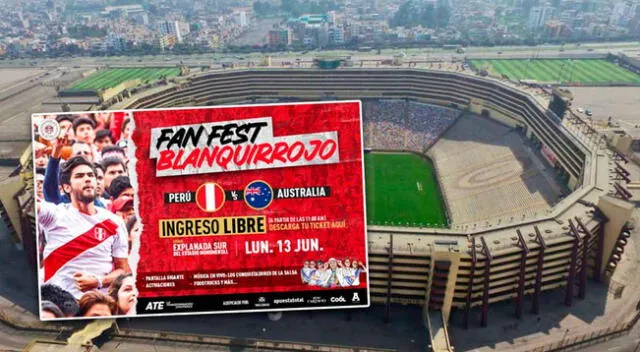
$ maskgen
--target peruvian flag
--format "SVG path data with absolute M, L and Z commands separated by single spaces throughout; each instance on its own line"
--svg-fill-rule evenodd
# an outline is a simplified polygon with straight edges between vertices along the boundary
M 208 212 L 214 212 L 220 209 L 223 205 L 225 200 L 225 196 L 223 188 L 219 185 L 215 183 L 204 183 L 197 189 L 196 194 L 196 203 L 203 211 Z

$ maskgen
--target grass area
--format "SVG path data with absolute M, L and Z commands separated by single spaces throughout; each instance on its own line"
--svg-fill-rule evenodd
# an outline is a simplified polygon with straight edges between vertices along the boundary
M 177 68 L 117 68 L 115 69 L 107 69 L 98 71 L 83 79 L 73 84 L 67 91 L 96 91 L 102 89 L 113 87 L 125 81 L 135 79 L 141 79 L 142 82 L 149 81 L 153 81 L 159 79 L 163 76 L 171 77 L 179 75 L 181 69 Z
M 444 203 L 436 179 L 435 171 L 430 161 L 420 156 L 409 153 L 366 153 L 365 158 L 365 166 L 367 211 L 368 223 L 372 225 L 384 225 L 436 227 L 447 227 L 446 213 Z
M 609 61 L 602 59 L 582 59 L 578 60 L 562 59 L 537 59 L 533 60 L 523 59 L 506 59 L 502 60 L 471 60 L 472 65 L 477 69 L 486 69 L 491 73 L 497 75 L 504 75 L 513 80 L 534 80 L 542 82 L 550 82 L 566 84 L 604 84 L 608 83 L 631 84 L 640 84 L 640 76 Z

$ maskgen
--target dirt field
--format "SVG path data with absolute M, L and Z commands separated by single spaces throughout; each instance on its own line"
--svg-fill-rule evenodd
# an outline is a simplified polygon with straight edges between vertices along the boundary
M 13 84 L 14 83 L 24 80 L 32 76 L 35 76 L 40 73 L 45 72 L 40 69 L 0 69 L 0 89 Z
M 0 158 L 18 158 L 31 141 L 30 118 L 32 113 L 47 111 L 56 111 L 60 110 L 60 105 L 51 105 L 43 106 L 43 101 L 56 96 L 55 88 L 41 85 L 41 78 L 29 84 L 30 79 L 37 78 L 42 71 L 38 69 L 0 69 Z M 27 89 L 17 94 L 13 88 L 26 81 Z

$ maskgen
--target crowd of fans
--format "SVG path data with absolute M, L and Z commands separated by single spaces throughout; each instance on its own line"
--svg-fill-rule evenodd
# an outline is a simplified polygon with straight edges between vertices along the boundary
M 376 100 L 363 102 L 363 125 L 365 146 L 370 148 L 392 150 L 409 150 L 421 153 L 432 145 L 456 119 L 459 114 L 457 110 L 421 103 L 412 101 L 398 100 Z
M 138 294 L 129 264 L 129 256 L 134 239 L 140 235 L 141 227 L 135 214 L 134 201 L 134 190 L 129 177 L 128 143 L 131 129 L 131 114 L 126 112 L 97 112 L 72 114 L 42 115 L 33 117 L 36 197 L 38 215 L 41 298 L 41 317 L 45 319 L 86 316 L 134 315 Z M 57 125 L 59 133 L 53 136 L 47 136 L 39 130 L 46 120 L 57 121 L 46 126 Z
M 408 128 L 406 149 L 421 153 L 437 141 L 437 140 L 455 120 L 459 116 L 460 112 L 456 110 L 447 108 L 420 103 L 413 102 L 409 104 L 407 119 L 407 124 Z
M 360 285 L 360 274 L 368 272 L 363 262 L 350 258 L 346 258 L 342 260 L 330 258 L 327 262 L 310 260 L 305 260 L 300 271 L 302 282 L 311 286 L 330 287 L 348 287 Z

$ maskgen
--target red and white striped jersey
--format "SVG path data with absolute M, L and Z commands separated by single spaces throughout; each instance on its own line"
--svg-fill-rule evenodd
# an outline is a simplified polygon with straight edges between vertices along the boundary
M 73 275 L 77 272 L 81 272 L 103 276 L 113 271 L 113 258 L 128 258 L 128 234 L 123 220 L 107 210 L 96 207 L 96 214 L 90 215 L 82 213 L 68 202 L 57 205 L 47 202 L 41 202 L 38 214 L 38 221 L 40 228 L 44 233 L 46 243 L 43 253 L 43 268 L 44 274 L 40 281 L 56 285 L 69 292 L 78 299 L 84 294 L 76 287 Z M 101 290 L 106 294 L 107 286 Z

